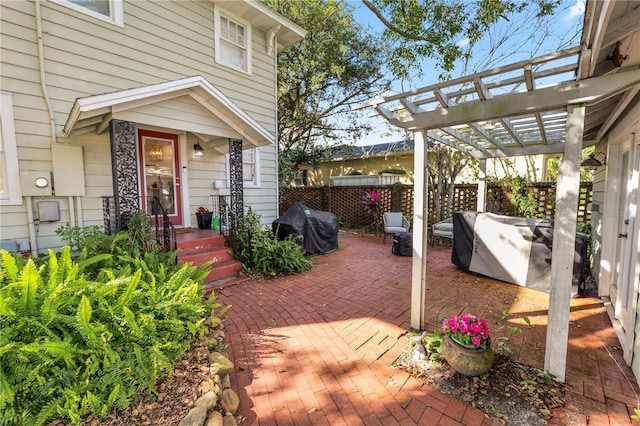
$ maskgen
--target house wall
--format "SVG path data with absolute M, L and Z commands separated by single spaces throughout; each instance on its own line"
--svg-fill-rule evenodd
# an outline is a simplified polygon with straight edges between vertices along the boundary
M 593 204 L 598 206 L 598 212 L 592 212 L 593 267 L 592 272 L 598 284 L 599 294 L 604 297 L 608 297 L 611 283 L 616 243 L 616 227 L 617 221 L 621 214 L 618 210 L 618 201 L 621 194 L 616 185 L 610 183 L 618 173 L 615 167 L 599 168 L 594 178 Z M 637 104 L 628 115 L 622 118 L 610 132 L 608 139 L 596 147 L 596 151 L 607 151 L 607 163 L 613 163 L 612 159 L 619 154 L 618 146 L 633 137 L 632 134 L 640 135 L 640 104 Z M 640 279 L 640 218 L 636 209 L 636 223 L 631 232 L 635 234 L 636 247 L 631 259 L 635 259 L 635 274 L 632 273 L 633 285 L 634 303 L 637 307 Z M 640 383 L 640 341 L 638 337 L 640 333 L 640 318 L 636 307 L 634 332 L 632 338 L 633 354 L 631 358 L 631 367 L 637 382 Z M 623 331 L 617 319 L 612 317 L 612 321 L 620 339 L 624 342 Z M 609 312 L 611 317 L 614 312 Z M 620 288 L 625 285 L 621 283 Z
M 51 1 L 40 1 L 42 23 L 46 87 L 54 113 L 56 133 L 60 132 L 76 98 L 133 88 L 196 75 L 203 76 L 264 127 L 275 134 L 276 128 L 275 97 L 275 58 L 268 56 L 266 34 L 254 26 L 252 33 L 252 75 L 214 63 L 214 2 L 206 1 L 124 1 L 124 27 L 104 22 Z M 59 137 L 52 141 L 46 102 L 41 86 L 36 29 L 36 3 L 27 1 L 0 2 L 1 90 L 13 94 L 17 147 L 20 170 L 48 173 L 52 170 L 51 143 L 67 143 L 83 146 L 86 193 L 82 198 L 45 196 L 25 198 L 22 205 L 3 205 L 0 214 L 0 234 L 2 239 L 28 240 L 29 231 L 28 206 L 45 198 L 60 201 L 61 221 L 40 224 L 37 230 L 37 243 L 40 248 L 61 246 L 54 229 L 74 220 L 73 206 L 82 208 L 80 216 L 84 225 L 102 225 L 102 196 L 113 196 L 108 131 L 100 135 L 89 133 L 69 139 Z M 190 214 L 213 193 L 213 180 L 227 180 L 223 156 L 203 143 L 205 158 L 196 160 L 188 156 L 195 141 L 188 140 L 184 152 L 188 176 Z M 181 111 L 175 111 L 176 104 L 148 106 L 122 115 L 122 119 L 143 120 L 166 131 L 183 130 L 180 121 L 192 120 L 191 126 L 201 126 L 203 131 L 215 127 L 215 121 L 193 101 L 187 98 L 179 100 Z M 266 224 L 277 217 L 276 146 L 261 147 L 261 187 L 245 190 L 245 204 L 261 214 Z M 226 134 L 220 122 L 220 135 Z

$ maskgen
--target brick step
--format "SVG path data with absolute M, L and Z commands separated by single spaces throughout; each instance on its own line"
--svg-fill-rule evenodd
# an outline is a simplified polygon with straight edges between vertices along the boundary
M 237 276 L 241 269 L 242 263 L 236 260 L 229 260 L 227 261 L 213 263 L 215 264 L 210 267 L 209 273 L 203 281 L 206 285 L 212 282 L 220 280 Z
M 212 233 L 212 236 L 203 237 L 192 239 L 179 239 L 178 245 L 182 252 L 203 251 L 218 247 L 225 247 L 226 239 L 221 235 Z
M 208 248 L 201 248 L 183 249 L 181 245 L 179 254 L 178 256 L 179 260 L 192 263 L 197 266 L 201 265 L 209 261 L 213 260 L 215 265 L 216 263 L 233 260 L 231 249 L 223 246 L 219 246 Z
M 212 281 L 205 284 L 205 297 L 209 297 L 210 294 L 215 291 L 220 290 L 226 287 L 237 284 L 245 282 L 250 280 L 250 278 L 246 276 L 236 276 L 232 277 L 224 278 L 218 280 Z
M 212 282 L 227 281 L 235 279 L 242 266 L 241 262 L 234 260 L 231 249 L 225 245 L 226 241 L 224 237 L 215 232 L 197 231 L 197 233 L 187 234 L 178 239 L 178 244 L 179 252 L 178 259 L 182 261 L 189 262 L 197 266 L 205 264 L 206 262 L 213 261 L 208 274 L 204 280 L 205 286 Z

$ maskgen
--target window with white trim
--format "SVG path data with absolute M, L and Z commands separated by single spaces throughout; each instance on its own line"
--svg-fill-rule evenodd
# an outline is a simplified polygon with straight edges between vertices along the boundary
M 242 163 L 243 171 L 243 181 L 244 187 L 258 187 L 260 183 L 259 176 L 259 152 L 257 148 L 243 150 L 243 165 Z
M 220 10 L 215 6 L 214 11 L 215 52 L 215 58 L 216 62 L 239 70 L 247 73 L 251 73 L 251 51 L 250 47 L 251 35 L 251 27 L 248 22 Z
M 13 110 L 13 101 L 12 94 L 4 92 L 0 92 L 0 205 L 22 205 L 22 200 L 20 186 L 20 180 Z
M 120 26 L 124 26 L 123 0 L 50 0 L 52 1 L 98 19 L 112 23 Z

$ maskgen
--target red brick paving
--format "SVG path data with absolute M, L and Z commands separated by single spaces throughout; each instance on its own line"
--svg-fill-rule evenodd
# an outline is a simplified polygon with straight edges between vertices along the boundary
M 247 282 L 216 290 L 219 302 L 232 305 L 226 316 L 226 332 L 229 354 L 236 367 L 231 381 L 241 400 L 240 414 L 246 417 L 245 425 L 492 425 L 500 423 L 478 410 L 444 394 L 390 366 L 407 344 L 405 335 L 410 328 L 411 258 L 394 256 L 379 236 L 341 235 L 338 252 L 314 258 L 314 269 L 308 273 L 259 282 Z M 568 357 L 566 406 L 555 410 L 549 425 L 612 425 L 631 424 L 630 416 L 637 405 L 638 387 L 630 369 L 624 364 L 619 344 L 601 300 L 594 298 L 572 299 Z M 427 308 L 426 329 L 430 331 L 439 326 L 441 316 L 470 312 L 483 316 L 493 325 L 491 333 L 494 342 L 507 331 L 499 326 L 502 315 L 508 315 L 508 325 L 521 327 L 524 333 L 511 336 L 509 343 L 516 359 L 538 368 L 543 368 L 548 300 L 546 294 L 470 274 L 450 264 L 450 248 L 437 246 L 428 248 Z M 527 326 L 522 316 L 527 316 L 534 325 Z

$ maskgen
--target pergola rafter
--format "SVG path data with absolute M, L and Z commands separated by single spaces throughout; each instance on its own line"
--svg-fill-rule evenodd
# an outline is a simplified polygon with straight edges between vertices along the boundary
M 639 86 L 628 92 L 618 103 L 617 114 L 610 114 L 610 106 L 605 107 L 603 112 L 608 118 L 607 122 L 597 121 L 598 128 L 588 136 L 588 140 L 598 140 L 640 90 L 636 69 L 577 81 L 579 47 L 569 49 L 462 77 L 374 100 L 355 108 L 375 107 L 376 115 L 381 115 L 390 123 L 411 131 L 432 130 L 446 145 L 463 147 L 474 157 L 479 159 L 527 155 L 563 153 L 568 104 L 584 103 L 588 107 L 585 131 L 591 130 L 589 109 L 597 109 L 600 102 L 619 94 L 634 86 Z

